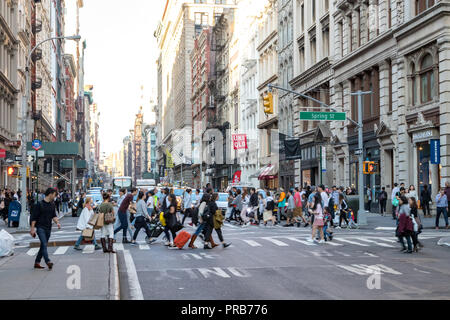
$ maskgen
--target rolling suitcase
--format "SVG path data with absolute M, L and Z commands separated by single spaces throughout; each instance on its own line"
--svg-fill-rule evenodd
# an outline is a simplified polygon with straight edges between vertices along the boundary
M 188 232 L 184 231 L 181 231 L 176 237 L 174 241 L 174 245 L 178 247 L 180 249 L 182 249 L 189 240 L 191 236 Z

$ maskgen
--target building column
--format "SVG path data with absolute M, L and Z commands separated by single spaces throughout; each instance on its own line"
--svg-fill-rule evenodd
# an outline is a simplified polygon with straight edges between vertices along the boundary
M 443 187 L 446 181 L 450 181 L 450 88 L 449 84 L 450 78 L 450 36 L 446 36 L 438 39 L 439 55 L 439 82 L 440 118 L 440 145 L 441 163 L 442 167 L 441 172 L 441 179 L 440 183 Z M 436 164 L 431 166 L 437 166 Z M 433 180 L 433 182 L 437 180 Z

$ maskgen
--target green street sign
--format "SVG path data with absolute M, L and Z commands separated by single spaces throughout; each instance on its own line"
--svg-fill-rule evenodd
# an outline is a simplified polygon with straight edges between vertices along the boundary
M 300 112 L 300 120 L 319 121 L 345 121 L 346 119 L 346 113 L 344 112 Z

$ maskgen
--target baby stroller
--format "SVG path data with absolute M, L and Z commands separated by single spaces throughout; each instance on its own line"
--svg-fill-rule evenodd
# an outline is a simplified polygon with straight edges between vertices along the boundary
M 155 242 L 159 236 L 160 236 L 164 229 L 164 227 L 159 220 L 158 216 L 155 216 L 154 218 L 149 221 L 147 219 L 147 224 L 150 230 L 151 235 L 150 238 L 147 235 L 145 238 L 146 242 L 151 243 Z

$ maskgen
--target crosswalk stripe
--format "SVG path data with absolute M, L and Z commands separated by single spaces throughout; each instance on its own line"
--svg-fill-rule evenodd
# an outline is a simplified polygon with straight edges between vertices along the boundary
M 83 249 L 82 253 L 88 254 L 93 253 L 95 249 L 94 245 L 85 245 L 84 249 Z
M 257 241 L 249 240 L 242 240 L 251 246 L 254 247 L 262 246 L 262 245 L 256 242 Z
M 267 237 L 264 237 L 262 238 L 273 243 L 276 245 L 281 246 L 289 246 L 289 245 L 281 241 L 271 238 Z
M 301 240 L 293 237 L 285 237 L 289 240 L 297 242 L 310 246 L 316 246 L 316 244 L 312 243 L 309 242 L 305 240 Z
M 140 250 L 150 250 L 150 247 L 146 244 L 140 244 L 139 247 Z
M 336 246 L 342 246 L 342 244 L 339 244 L 331 241 L 327 241 L 326 243 L 327 245 Z
M 385 247 L 393 248 L 393 246 L 388 244 L 383 243 L 368 239 L 360 237 L 355 237 L 355 239 L 357 239 L 361 241 L 369 242 L 370 243 L 374 243 L 380 246 Z
M 52 254 L 55 255 L 61 255 L 65 254 L 69 247 L 70 246 L 61 246 L 63 247 L 58 247 L 54 253 Z
M 333 251 L 336 253 L 346 257 L 350 257 L 350 255 L 346 253 L 338 251 Z
M 122 243 L 115 243 L 114 245 L 114 249 L 117 250 L 124 250 L 124 247 Z
M 393 243 L 397 243 L 397 240 L 392 239 L 394 238 L 383 237 L 369 236 L 371 237 L 366 237 L 368 238 L 381 240 Z
M 360 242 L 355 242 L 347 239 L 337 238 L 335 239 L 342 242 L 344 242 L 360 246 L 364 246 L 366 247 L 370 245 L 359 243 Z
M 29 256 L 33 256 L 37 254 L 40 248 L 32 248 L 28 250 L 27 253 Z

